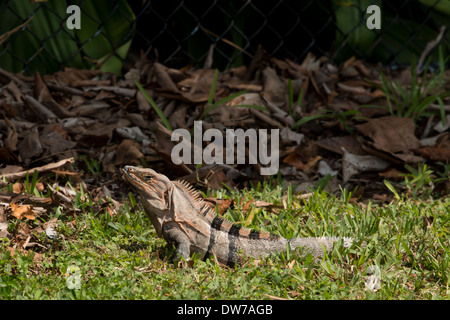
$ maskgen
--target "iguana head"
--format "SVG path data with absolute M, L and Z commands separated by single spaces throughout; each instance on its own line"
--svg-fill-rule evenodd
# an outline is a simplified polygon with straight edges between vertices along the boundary
M 139 191 L 143 205 L 152 213 L 158 216 L 161 216 L 167 213 L 171 207 L 171 197 L 174 187 L 171 181 L 166 176 L 159 174 L 152 169 L 129 166 L 125 166 L 122 170 L 124 174 L 125 179 Z

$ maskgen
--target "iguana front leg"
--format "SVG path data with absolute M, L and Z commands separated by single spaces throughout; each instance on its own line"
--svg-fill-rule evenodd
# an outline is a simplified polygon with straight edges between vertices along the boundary
M 172 243 L 176 246 L 176 254 L 175 261 L 179 261 L 183 257 L 186 261 L 190 261 L 190 242 L 188 238 L 185 234 L 180 231 L 174 223 L 165 223 L 162 228 L 162 233 L 163 237 L 167 242 Z

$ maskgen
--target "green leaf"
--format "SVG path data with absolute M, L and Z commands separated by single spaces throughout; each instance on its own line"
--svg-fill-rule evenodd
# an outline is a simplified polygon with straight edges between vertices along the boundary
M 130 201 L 132 208 L 135 208 L 137 204 L 136 198 L 135 197 L 133 193 L 130 192 L 128 193 Z
M 398 193 L 393 186 L 388 180 L 384 180 L 383 182 L 386 186 L 394 195 L 397 200 L 400 200 L 400 197 Z

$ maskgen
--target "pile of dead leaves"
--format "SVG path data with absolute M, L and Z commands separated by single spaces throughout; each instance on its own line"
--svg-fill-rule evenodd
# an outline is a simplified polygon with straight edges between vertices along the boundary
M 381 181 L 387 177 L 393 179 L 400 177 L 405 164 L 416 165 L 422 162 L 436 165 L 450 161 L 449 98 L 443 99 L 447 122 L 443 124 L 439 116 L 430 116 L 419 122 L 391 115 L 388 111 L 386 95 L 380 88 L 380 69 L 353 58 L 338 66 L 323 58 L 308 55 L 302 63 L 271 58 L 260 48 L 249 65 L 221 72 L 215 85 L 214 102 L 239 91 L 243 93 L 206 113 L 215 71 L 209 67 L 202 69 L 187 68 L 178 70 L 144 59 L 135 62 L 122 79 L 97 71 L 68 69 L 45 77 L 37 73 L 31 77 L 0 70 L 0 172 L 5 178 L 1 185 L 14 184 L 14 194 L 2 194 L 2 210 L 17 219 L 31 219 L 44 214 L 47 207 L 57 204 L 73 211 L 73 196 L 59 192 L 66 186 L 59 186 L 57 177 L 70 177 L 84 189 L 104 197 L 120 199 L 124 193 L 118 169 L 127 164 L 146 165 L 174 179 L 182 179 L 197 185 L 213 188 L 228 186 L 246 187 L 249 181 L 263 179 L 260 175 L 261 164 L 209 165 L 173 164 L 170 153 L 177 142 L 171 140 L 172 131 L 163 126 L 155 110 L 136 86 L 135 81 L 139 81 L 161 109 L 173 130 L 179 128 L 192 129 L 195 120 L 202 120 L 204 129 L 215 128 L 223 132 L 227 129 L 280 129 L 280 175 L 284 180 L 297 186 L 295 193 L 314 186 L 318 180 L 328 175 L 332 177 L 328 182 L 331 191 L 339 190 L 339 185 L 360 186 L 363 198 L 388 193 Z M 36 167 L 46 192 L 52 192 L 52 198 L 36 199 L 30 196 L 18 198 L 24 191 L 20 184 Z M 412 73 L 407 69 L 386 70 L 388 77 L 407 88 Z M 31 234 L 25 230 L 18 242 L 24 249 L 33 243 Z M 306 117 L 313 119 L 297 128 L 294 123 Z M 450 71 L 445 71 L 444 80 L 449 91 Z M 51 175 L 52 184 L 45 181 L 46 173 Z M 97 164 L 98 172 L 91 171 Z M 300 95 L 301 103 L 295 104 Z M 18 230 L 13 236 L 20 237 Z M 368 108 L 361 105 L 378 106 Z
M 268 57 L 261 48 L 254 56 L 250 65 L 231 69 L 220 74 L 215 92 L 215 101 L 241 90 L 246 92 L 210 111 L 202 120 L 204 129 L 215 128 L 223 132 L 227 128 L 272 128 L 280 130 L 280 173 L 285 179 L 303 186 L 300 190 L 327 174 L 335 176 L 333 185 L 374 179 L 373 174 L 364 179 L 364 172 L 378 172 L 382 177 L 400 172 L 403 164 L 415 164 L 426 161 L 443 162 L 450 160 L 448 127 L 450 120 L 443 126 L 439 117 L 429 117 L 425 123 L 415 123 L 410 119 L 388 114 L 386 98 L 379 86 L 380 82 L 378 69 L 353 58 L 338 67 L 323 58 L 318 59 L 311 54 L 300 64 Z M 50 75 L 29 77 L 0 70 L 1 131 L 0 162 L 4 164 L 0 171 L 10 165 L 32 168 L 82 154 L 100 163 L 103 172 L 114 174 L 125 164 L 145 164 L 174 178 L 181 178 L 194 183 L 202 183 L 214 189 L 225 183 L 230 186 L 261 178 L 259 171 L 262 164 L 240 165 L 204 165 L 198 170 L 195 165 L 172 163 L 170 155 L 175 142 L 171 141 L 171 131 L 159 124 L 160 120 L 150 104 L 136 87 L 135 81 L 142 83 L 161 109 L 173 128 L 192 128 L 194 121 L 199 120 L 206 108 L 213 82 L 214 70 L 210 68 L 176 70 L 142 58 L 119 80 L 113 75 L 94 71 L 70 69 Z M 391 77 L 406 88 L 411 77 L 410 71 L 406 69 L 391 73 Z M 318 117 L 293 130 L 296 120 L 316 115 Z M 303 98 L 300 105 L 289 104 L 289 99 L 296 101 L 300 94 Z M 448 90 L 449 71 L 444 75 Z M 331 110 L 333 117 L 320 117 Z M 444 103 L 447 112 L 450 104 L 448 98 Z M 375 108 L 362 108 L 361 105 L 379 106 Z M 351 118 L 345 114 L 358 114 Z M 251 108 L 256 105 L 265 109 Z

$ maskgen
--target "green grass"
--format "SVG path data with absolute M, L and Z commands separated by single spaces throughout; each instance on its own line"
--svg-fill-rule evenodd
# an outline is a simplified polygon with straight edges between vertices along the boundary
M 448 57 L 444 59 L 443 48 L 439 45 L 439 69 L 435 73 L 430 72 L 430 59 L 428 59 L 424 67 L 423 73 L 421 77 L 417 74 L 417 66 L 415 57 L 411 63 L 411 83 L 404 88 L 402 84 L 398 81 L 394 82 L 386 77 L 382 71 L 380 74 L 381 86 L 378 87 L 385 94 L 388 104 L 387 109 L 391 115 L 408 118 L 412 118 L 416 124 L 422 118 L 428 118 L 433 115 L 440 115 L 442 123 L 445 123 L 445 112 L 443 99 L 450 97 L 450 91 L 446 91 L 444 77 L 445 71 L 445 67 Z M 428 109 L 432 103 L 437 103 L 440 107 L 439 111 L 431 111 Z M 373 105 L 364 105 L 363 107 L 373 107 Z
M 193 268 L 176 268 L 173 264 L 174 248 L 157 237 L 149 220 L 132 197 L 124 199 L 122 209 L 113 217 L 104 210 L 92 210 L 99 204 L 92 201 L 87 193 L 79 194 L 76 206 L 83 211 L 75 216 L 62 214 L 55 208 L 59 215 L 59 224 L 55 229 L 64 237 L 59 240 L 51 240 L 41 232 L 35 241 L 46 247 L 35 247 L 41 259 L 32 258 L 34 253 L 10 255 L 6 249 L 9 240 L 3 238 L 0 242 L 0 299 L 267 299 L 271 296 L 293 299 L 448 299 L 450 295 L 450 255 L 449 242 L 450 224 L 449 199 L 424 201 L 400 200 L 387 205 L 369 202 L 365 204 L 350 203 L 351 193 L 346 191 L 338 198 L 319 190 L 304 200 L 292 193 L 292 188 L 260 183 L 250 190 L 235 191 L 223 190 L 210 192 L 209 196 L 235 199 L 235 208 L 226 212 L 225 217 L 234 222 L 260 230 L 266 230 L 286 237 L 307 236 L 351 236 L 359 240 L 353 248 L 345 249 L 340 245 L 319 262 L 310 257 L 290 252 L 256 262 L 251 260 L 234 269 L 218 265 L 212 260 L 203 261 L 196 259 Z M 366 289 L 367 269 L 375 264 L 381 271 L 381 288 L 376 292 Z M 242 210 L 241 200 L 245 202 L 252 200 L 262 200 L 275 204 L 273 209 L 252 207 L 247 211 Z M 75 266 L 79 268 L 80 288 L 68 289 L 67 280 Z M 289 205 L 284 210 L 282 198 Z M 34 227 L 36 222 L 22 222 Z M 360 247 L 361 241 L 366 241 L 366 247 Z M 68 227 L 74 219 L 76 227 Z M 16 226 L 11 223 L 9 232 Z

